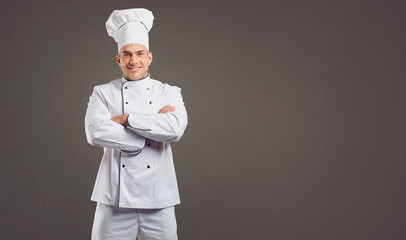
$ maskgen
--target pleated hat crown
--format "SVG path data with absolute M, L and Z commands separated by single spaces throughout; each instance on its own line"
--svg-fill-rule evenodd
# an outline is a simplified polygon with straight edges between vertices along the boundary
M 120 49 L 127 44 L 136 43 L 144 45 L 149 52 L 149 42 L 148 33 L 153 25 L 153 21 L 154 17 L 151 11 L 143 8 L 132 8 L 134 9 L 114 10 L 106 22 L 106 28 L 109 36 L 113 37 L 113 38 L 118 44 L 118 52 L 120 52 Z

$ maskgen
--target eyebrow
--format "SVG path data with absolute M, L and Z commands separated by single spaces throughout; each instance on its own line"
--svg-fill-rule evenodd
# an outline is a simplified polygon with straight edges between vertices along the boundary
M 127 51 L 122 51 L 122 53 L 126 53 L 130 54 L 133 52 Z M 139 52 L 145 52 L 145 50 L 139 50 L 135 52 L 141 53 Z

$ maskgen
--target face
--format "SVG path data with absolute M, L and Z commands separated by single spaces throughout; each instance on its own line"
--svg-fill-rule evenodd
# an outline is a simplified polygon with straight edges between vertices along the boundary
M 147 48 L 143 45 L 135 43 L 131 43 L 122 47 L 119 55 L 116 55 L 116 60 L 122 71 L 124 77 L 128 80 L 139 80 L 144 78 L 148 76 L 148 68 L 152 61 L 152 53 L 148 52 Z

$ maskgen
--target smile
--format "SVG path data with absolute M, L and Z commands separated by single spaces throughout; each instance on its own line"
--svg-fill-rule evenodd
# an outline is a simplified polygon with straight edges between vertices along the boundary
M 137 71 L 142 67 L 126 67 L 132 71 Z

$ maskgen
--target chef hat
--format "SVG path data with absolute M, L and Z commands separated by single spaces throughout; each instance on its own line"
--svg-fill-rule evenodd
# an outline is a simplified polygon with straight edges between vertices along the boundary
M 148 32 L 152 27 L 154 18 L 151 11 L 143 8 L 133 8 L 135 9 L 114 10 L 108 19 L 106 23 L 106 28 L 109 36 L 113 37 L 118 44 L 118 52 L 120 52 L 120 49 L 124 46 L 131 43 L 136 43 L 144 45 L 149 52 L 149 47 Z

